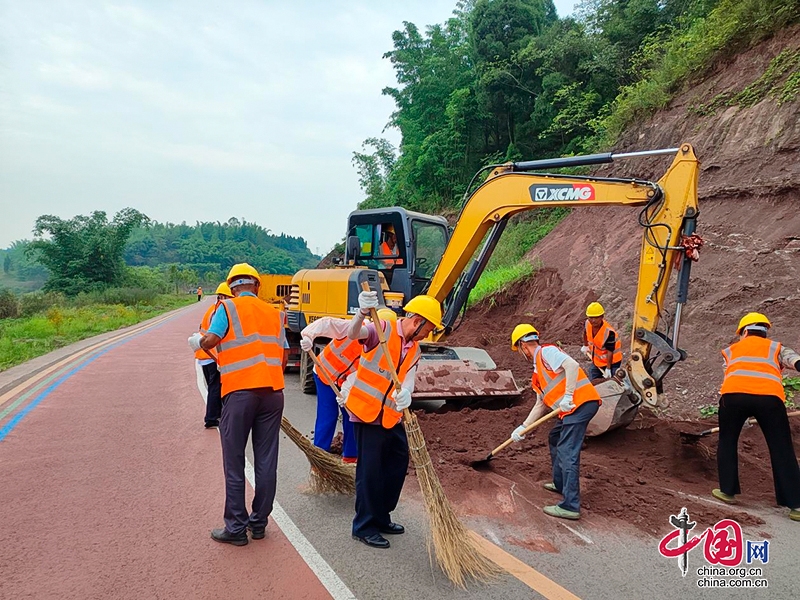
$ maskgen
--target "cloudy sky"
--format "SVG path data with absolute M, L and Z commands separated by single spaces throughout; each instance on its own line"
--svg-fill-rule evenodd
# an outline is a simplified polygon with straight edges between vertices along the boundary
M 112 213 L 129 205 L 160 221 L 226 220 L 233 216 L 257 222 L 274 231 L 305 237 L 312 251 L 324 253 L 343 236 L 346 216 L 362 197 L 350 158 L 365 138 L 381 134 L 394 105 L 380 90 L 395 83 L 390 63 L 380 57 L 392 47 L 391 34 L 407 20 L 421 26 L 445 21 L 451 14 L 456 0 L 390 0 L 202 1 L 0 0 L 0 249 L 17 239 L 29 237 L 36 217 L 47 212 L 66 218 L 98 209 Z M 556 0 L 560 16 L 571 13 L 574 2 Z M 383 134 L 397 144 L 399 136 L 391 130 Z

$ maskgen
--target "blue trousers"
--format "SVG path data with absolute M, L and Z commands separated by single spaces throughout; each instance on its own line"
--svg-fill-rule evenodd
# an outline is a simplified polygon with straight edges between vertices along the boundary
M 603 378 L 604 376 L 601 369 L 592 364 L 589 371 L 588 377 L 590 381 L 596 379 Z M 612 376 L 614 375 L 616 371 L 620 368 L 621 362 L 612 364 L 610 371 Z
M 356 442 L 353 430 L 353 424 L 350 420 L 347 412 L 337 404 L 336 396 L 330 386 L 326 384 L 314 373 L 314 377 L 317 393 L 317 408 L 313 444 L 318 447 L 329 452 L 334 435 L 339 414 L 343 414 L 343 449 L 342 456 L 346 458 L 353 458 L 357 456 Z
M 224 397 L 219 429 L 221 439 L 226 492 L 224 515 L 225 529 L 230 533 L 236 535 L 243 533 L 248 525 L 257 528 L 265 527 L 273 506 L 276 490 L 279 434 L 284 402 L 283 390 L 274 391 L 269 387 L 231 392 Z M 251 430 L 255 477 L 255 495 L 252 502 L 252 513 L 247 512 L 245 496 L 245 450 Z
M 580 453 L 588 423 L 598 411 L 600 404 L 596 401 L 591 401 L 583 404 L 571 414 L 566 416 L 562 419 L 556 419 L 557 423 L 551 430 L 549 436 L 549 446 L 552 464 L 553 482 L 557 490 L 563 495 L 565 499 L 558 505 L 563 509 L 576 512 L 580 511 L 580 487 L 579 483 Z
M 395 510 L 401 494 L 409 462 L 408 443 L 404 426 L 401 422 L 392 429 L 386 429 L 378 424 L 353 423 L 358 449 L 358 461 L 356 471 L 356 488 L 355 515 L 352 526 L 352 535 L 363 537 L 377 533 L 391 523 L 390 513 Z

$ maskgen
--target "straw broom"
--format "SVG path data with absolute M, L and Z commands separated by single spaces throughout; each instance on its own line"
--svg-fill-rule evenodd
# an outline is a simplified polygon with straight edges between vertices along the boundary
M 327 493 L 355 494 L 355 465 L 342 463 L 340 458 L 315 446 L 295 428 L 291 424 L 286 418 L 282 416 L 281 428 L 286 434 L 305 455 L 311 466 L 311 474 L 310 485 L 312 493 L 320 494 Z M 204 349 L 207 355 L 218 363 L 218 358 L 214 353 Z
M 433 467 L 422 433 L 415 416 L 407 409 L 403 409 L 403 420 L 409 444 L 409 451 L 415 467 L 431 529 L 429 548 L 432 543 L 437 563 L 453 584 L 465 589 L 467 580 L 472 579 L 478 582 L 487 582 L 499 575 L 500 570 L 481 553 L 474 544 L 466 528 L 456 515 L 444 492 L 443 488 Z M 370 313 L 378 335 L 381 348 L 386 358 L 396 391 L 400 390 L 401 384 L 390 354 L 381 322 L 377 314 L 377 310 L 373 308 Z

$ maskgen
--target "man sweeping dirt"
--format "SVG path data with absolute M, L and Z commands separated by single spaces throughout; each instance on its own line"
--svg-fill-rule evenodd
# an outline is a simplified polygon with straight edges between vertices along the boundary
M 532 379 L 532 385 L 537 394 L 537 402 L 524 422 L 512 432 L 511 438 L 518 442 L 524 439 L 524 430 L 550 409 L 560 411 L 559 420 L 549 433 L 549 446 L 552 464 L 553 481 L 545 484 L 545 489 L 563 495 L 563 501 L 557 505 L 546 506 L 542 509 L 547 515 L 567 519 L 576 520 L 580 518 L 580 500 L 579 477 L 580 453 L 588 423 L 597 412 L 601 403 L 599 395 L 578 363 L 554 345 L 539 345 L 539 332 L 531 324 L 519 324 L 513 331 L 511 337 L 511 347 L 513 351 L 519 351 L 534 364 L 535 370 Z
M 713 497 L 730 504 L 736 503 L 735 495 L 741 492 L 739 480 L 737 444 L 742 427 L 747 418 L 755 417 L 763 433 L 769 449 L 777 504 L 790 507 L 789 518 L 800 522 L 800 469 L 795 455 L 790 426 L 785 407 L 786 398 L 781 375 L 782 368 L 791 368 L 800 371 L 800 355 L 766 337 L 771 324 L 765 315 L 758 313 L 748 313 L 740 321 L 736 333 L 742 338 L 722 352 L 725 364 L 725 377 L 720 391 L 719 414 L 719 442 L 717 456 L 720 488 L 712 490 Z
M 358 458 L 356 473 L 356 512 L 352 528 L 352 537 L 372 547 L 389 549 L 390 543 L 381 534 L 403 534 L 404 526 L 392 522 L 390 516 L 399 501 L 409 462 L 408 442 L 402 419 L 402 411 L 410 406 L 418 362 L 421 354 L 419 342 L 435 329 L 442 327 L 441 303 L 429 296 L 416 296 L 404 308 L 408 316 L 395 322 L 383 321 L 391 364 L 379 344 L 380 340 L 374 323 L 363 326 L 364 319 L 371 309 L 378 307 L 377 291 L 366 291 L 359 294 L 359 310 L 351 321 L 348 337 L 362 341 L 363 349 L 354 383 L 347 397 L 345 407 L 353 416 Z M 390 366 L 395 366 L 402 388 L 395 392 Z

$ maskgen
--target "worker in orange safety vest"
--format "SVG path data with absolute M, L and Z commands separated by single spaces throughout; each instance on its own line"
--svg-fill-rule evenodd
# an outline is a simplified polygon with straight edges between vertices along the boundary
M 738 440 L 742 427 L 748 418 L 755 417 L 769 447 L 777 505 L 789 507 L 789 518 L 800 522 L 800 470 L 794 450 L 792 435 L 785 406 L 786 398 L 782 380 L 782 368 L 800 370 L 800 355 L 766 336 L 772 324 L 764 314 L 750 312 L 740 320 L 737 330 L 740 339 L 722 352 L 725 366 L 724 380 L 720 390 L 719 413 L 719 435 L 717 457 L 720 487 L 711 491 L 715 498 L 731 504 L 736 503 L 735 495 L 741 492 L 738 471 Z
M 224 300 L 214 315 L 206 334 L 197 333 L 188 339 L 192 350 L 216 350 L 221 379 L 223 409 L 219 426 L 222 448 L 226 495 L 224 514 L 225 527 L 212 530 L 211 536 L 215 541 L 240 546 L 248 544 L 248 528 L 253 540 L 264 539 L 269 515 L 272 511 L 276 488 L 279 433 L 284 403 L 284 383 L 283 372 L 286 362 L 286 345 L 283 314 L 257 297 L 261 280 L 258 271 L 248 263 L 233 265 L 226 280 L 235 298 Z M 255 477 L 255 493 L 252 503 L 252 511 L 248 512 L 245 501 L 245 451 L 251 432 Z
M 622 359 L 621 339 L 618 333 L 605 319 L 605 310 L 599 302 L 591 302 L 586 309 L 586 318 L 583 334 L 583 346 L 581 350 L 592 363 L 588 376 L 592 380 L 611 377 L 621 365 Z
M 390 363 L 380 345 L 376 324 L 363 325 L 365 315 L 379 304 L 377 291 L 370 291 L 359 294 L 359 310 L 351 321 L 348 337 L 362 341 L 363 349 L 355 379 L 346 400 L 346 408 L 351 415 L 357 443 L 358 461 L 356 473 L 356 492 L 355 515 L 352 527 L 352 537 L 374 548 L 387 548 L 391 545 L 382 534 L 402 534 L 405 530 L 403 526 L 391 521 L 391 515 L 398 503 L 409 462 L 408 443 L 402 419 L 402 411 L 410 406 L 415 380 L 417 364 L 421 355 L 419 341 L 428 336 L 433 330 L 442 328 L 442 312 L 440 303 L 433 297 L 421 295 L 411 299 L 405 306 L 406 317 L 394 322 L 390 320 L 382 321 L 392 365 L 396 369 L 402 388 L 396 391 L 390 372 Z
M 319 364 L 314 366 L 313 373 L 317 395 L 317 407 L 313 442 L 315 446 L 329 452 L 336 428 L 340 411 L 343 417 L 342 424 L 343 443 L 342 448 L 342 461 L 346 463 L 357 463 L 357 447 L 352 423 L 344 407 L 346 399 L 354 381 L 362 351 L 361 341 L 351 339 L 347 336 L 350 320 L 328 317 L 322 317 L 312 322 L 301 331 L 300 347 L 303 352 L 313 351 L 315 338 L 323 337 L 331 340 L 318 355 Z M 385 308 L 378 311 L 379 317 L 383 320 L 397 321 L 397 315 L 391 309 Z M 331 381 L 340 391 L 338 397 L 330 385 Z
M 206 429 L 218 427 L 222 408 L 221 399 L 221 386 L 220 375 L 216 361 L 205 350 L 201 349 L 195 352 L 195 358 L 203 373 L 207 388 L 206 407 L 204 425 Z M 213 316 L 223 300 L 234 297 L 227 283 L 222 281 L 216 289 L 216 302 L 207 309 L 201 321 L 199 332 L 203 334 L 207 333 Z
M 550 344 L 540 345 L 539 333 L 531 324 L 520 324 L 515 327 L 511 336 L 511 351 L 518 351 L 535 366 L 531 384 L 537 395 L 537 402 L 523 423 L 512 432 L 511 437 L 517 443 L 525 438 L 523 431 L 550 410 L 559 410 L 559 420 L 549 433 L 549 446 L 552 465 L 553 481 L 545 484 L 545 489 L 564 495 L 560 504 L 543 507 L 543 511 L 550 516 L 575 520 L 580 519 L 580 489 L 579 484 L 580 454 L 588 424 L 597 412 L 601 403 L 600 396 L 578 363 L 556 346 Z

